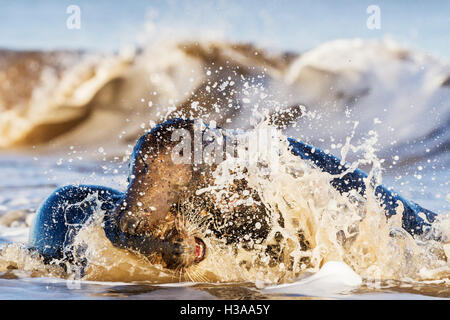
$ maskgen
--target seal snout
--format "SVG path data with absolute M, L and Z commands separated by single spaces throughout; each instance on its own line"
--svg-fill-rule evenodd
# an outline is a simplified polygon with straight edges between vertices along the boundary
M 195 261 L 196 263 L 200 262 L 205 258 L 206 254 L 206 246 L 204 242 L 199 238 L 195 237 Z

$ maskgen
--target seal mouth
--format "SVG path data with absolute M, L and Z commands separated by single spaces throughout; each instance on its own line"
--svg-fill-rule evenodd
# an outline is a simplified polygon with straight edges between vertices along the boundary
M 204 242 L 199 238 L 195 237 L 195 242 L 196 246 L 195 251 L 195 262 L 197 263 L 201 261 L 205 258 L 206 254 L 206 246 Z

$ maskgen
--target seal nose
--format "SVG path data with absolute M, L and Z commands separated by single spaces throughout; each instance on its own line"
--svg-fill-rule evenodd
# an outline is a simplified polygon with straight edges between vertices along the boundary
M 206 246 L 204 242 L 199 238 L 195 237 L 195 247 L 196 245 L 195 254 L 195 261 L 196 263 L 200 262 L 205 258 L 206 254 Z
M 163 261 L 165 262 L 167 268 L 171 269 L 175 269 L 180 266 L 187 267 L 191 266 L 192 264 L 201 262 L 205 257 L 206 251 L 206 247 L 204 242 L 200 238 L 187 236 L 175 229 L 171 229 L 165 236 L 161 243 L 159 250 L 162 254 Z

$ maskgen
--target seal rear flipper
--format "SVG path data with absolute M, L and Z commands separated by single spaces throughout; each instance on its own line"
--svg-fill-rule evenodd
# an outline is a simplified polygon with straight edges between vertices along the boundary
M 420 206 L 412 201 L 407 200 L 394 191 L 382 185 L 375 186 L 375 195 L 381 205 L 385 211 L 387 217 L 397 214 L 398 207 L 401 203 L 404 209 L 402 213 L 402 226 L 406 231 L 412 235 L 424 235 L 424 233 L 436 239 L 440 239 L 437 233 L 433 236 L 430 232 L 432 224 L 436 218 L 437 214 Z M 332 175 L 339 175 L 344 173 L 348 168 L 348 164 L 342 164 L 340 159 L 317 148 L 288 137 L 289 144 L 292 148 L 291 152 L 295 155 L 307 160 L 312 161 L 319 169 Z M 366 197 L 366 188 L 365 181 L 368 176 L 363 170 L 355 169 L 354 171 L 347 173 L 341 177 L 332 179 L 331 183 L 335 189 L 341 193 L 345 193 L 355 189 L 361 196 Z M 424 217 L 420 216 L 422 212 Z
M 30 229 L 30 233 L 28 247 L 37 251 L 48 263 L 60 261 L 63 263 L 78 264 L 81 266 L 85 265 L 84 256 L 82 247 L 72 248 L 73 241 L 81 228 L 97 209 L 105 210 L 105 217 L 109 217 L 117 201 L 121 198 L 123 194 L 116 190 L 102 186 L 82 185 L 68 185 L 60 188 L 54 191 L 41 205 L 37 211 L 36 216 Z M 111 230 L 105 230 L 111 237 L 113 233 Z M 99 209 L 97 205 L 99 200 L 102 203 Z

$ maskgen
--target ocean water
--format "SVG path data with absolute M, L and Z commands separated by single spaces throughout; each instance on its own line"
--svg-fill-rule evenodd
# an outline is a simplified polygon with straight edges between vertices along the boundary
M 375 37 L 364 27 L 359 34 L 349 33 L 351 26 L 336 24 L 341 33 L 333 34 L 328 27 L 316 35 L 297 37 L 295 31 L 284 33 L 277 44 L 251 30 L 261 26 L 281 35 L 278 24 L 271 19 L 251 20 L 242 26 L 243 34 L 227 26 L 243 15 L 231 4 L 223 23 L 224 36 L 215 38 L 218 33 L 200 32 L 197 37 L 185 36 L 186 25 L 168 28 L 167 24 L 179 17 L 179 6 L 189 8 L 190 24 L 204 31 L 208 29 L 189 4 L 164 2 L 151 9 L 139 26 L 136 10 L 147 6 L 139 2 L 120 15 L 117 3 L 110 6 L 80 4 L 86 19 L 78 35 L 67 42 L 68 29 L 50 31 L 52 23 L 64 23 L 67 16 L 54 14 L 64 6 L 50 2 L 40 2 L 31 10 L 26 3 L 8 4 L 6 12 L 29 15 L 24 25 L 1 30 L 4 48 L 35 48 L 37 52 L 0 50 L 0 241 L 0 298 L 13 299 L 172 299 L 271 298 L 406 299 L 450 298 L 449 148 L 450 98 L 448 44 L 440 31 L 427 30 L 421 21 L 419 12 L 436 17 L 434 26 L 448 26 L 434 3 L 424 7 L 414 5 L 408 16 L 390 25 L 389 15 L 403 10 L 386 3 L 380 3 L 387 30 L 381 29 Z M 240 258 L 218 248 L 188 277 L 181 278 L 128 254 L 109 247 L 94 222 L 78 239 L 91 244 L 88 259 L 96 269 L 82 279 L 47 267 L 23 249 L 36 208 L 55 188 L 69 184 L 99 184 L 125 191 L 128 159 L 137 138 L 156 124 L 173 116 L 192 116 L 225 128 L 253 131 L 265 125 L 263 115 L 285 111 L 289 118 L 287 125 L 276 132 L 281 137 L 293 137 L 310 143 L 341 157 L 378 177 L 378 182 L 392 187 L 404 196 L 439 214 L 439 227 L 444 236 L 443 243 L 406 236 L 395 238 L 388 236 L 398 221 L 384 221 L 382 211 L 370 198 L 361 206 L 355 206 L 329 186 L 330 177 L 285 153 L 280 154 L 283 170 L 262 174 L 255 166 L 246 178 L 259 191 L 266 205 L 278 208 L 286 221 L 297 220 L 312 246 L 300 250 L 288 224 L 281 230 L 286 239 L 285 247 L 294 261 L 292 268 L 243 268 L 236 263 Z M 330 8 L 322 3 L 313 7 L 313 12 L 342 18 L 353 14 L 362 4 L 347 10 Z M 107 32 L 92 21 L 105 11 L 110 20 L 119 19 L 121 32 Z M 49 38 L 46 44 L 25 40 L 30 36 L 22 31 L 36 23 Z M 349 246 L 340 242 L 336 233 L 355 224 L 360 228 Z M 33 13 L 40 10 L 52 17 L 45 22 L 35 20 Z M 350 19 L 350 24 L 365 23 L 364 5 L 362 17 Z M 411 32 L 405 21 L 416 21 L 418 32 Z M 287 1 L 286 7 L 302 11 L 308 2 L 298 7 Z M 294 178 L 286 172 L 302 171 L 302 178 Z M 109 34 L 103 42 L 97 42 L 97 34 Z M 422 31 L 431 34 L 427 43 L 421 36 Z M 301 105 L 301 116 L 290 111 Z M 294 262 L 306 257 L 309 262 L 304 265 Z M 245 9 L 258 11 L 250 1 Z M 303 30 L 297 21 L 290 29 Z M 43 51 L 54 48 L 67 48 L 71 50 Z M 267 2 L 263 7 L 268 11 L 273 3 Z M 394 39 L 381 36 L 394 32 Z M 121 265 L 132 266 L 124 273 Z M 14 25 L 13 21 L 2 19 L 3 23 Z M 213 13 L 219 7 L 205 8 Z M 124 36 L 126 30 L 133 40 Z

